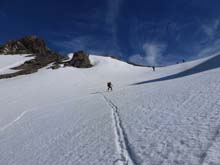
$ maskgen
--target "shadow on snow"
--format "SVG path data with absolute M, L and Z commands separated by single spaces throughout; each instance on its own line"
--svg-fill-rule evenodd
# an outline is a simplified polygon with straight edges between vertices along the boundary
M 164 77 L 151 80 L 144 81 L 132 84 L 133 85 L 139 85 L 149 83 L 160 81 L 162 81 L 174 79 L 183 77 L 191 75 L 205 71 L 213 69 L 220 67 L 220 55 L 218 55 L 214 57 L 194 67 L 182 72 L 172 75 L 171 75 Z

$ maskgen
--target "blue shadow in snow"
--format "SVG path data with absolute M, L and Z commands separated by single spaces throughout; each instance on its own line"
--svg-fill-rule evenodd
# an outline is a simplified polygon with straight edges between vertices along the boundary
M 156 79 L 144 81 L 132 84 L 133 85 L 139 85 L 149 83 L 161 81 L 169 80 L 178 78 L 187 76 L 191 75 L 205 71 L 213 69 L 220 67 L 220 55 L 218 55 L 194 67 L 182 72 L 172 75 Z

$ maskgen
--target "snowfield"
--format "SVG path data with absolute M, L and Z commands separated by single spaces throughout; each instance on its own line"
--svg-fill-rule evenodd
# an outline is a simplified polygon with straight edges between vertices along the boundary
M 0 80 L 0 165 L 59 165 L 92 164 L 109 165 L 118 164 L 137 165 L 141 164 L 146 165 L 220 165 L 220 55 L 214 55 L 198 60 L 170 66 L 158 68 L 153 72 L 151 68 L 133 66 L 109 57 L 92 56 L 89 57 L 95 67 L 87 69 L 80 69 L 69 67 L 53 70 L 44 68 L 33 74 Z M 113 84 L 113 92 L 106 92 L 106 84 L 110 80 Z M 1 59 L 7 56 L 0 56 L 1 68 L 12 64 Z
M 26 55 L 0 55 L 0 74 L 7 74 L 16 72 L 19 70 L 13 70 L 10 68 L 16 67 L 22 64 L 26 61 L 33 59 L 33 57 L 28 57 L 27 58 L 28 54 Z

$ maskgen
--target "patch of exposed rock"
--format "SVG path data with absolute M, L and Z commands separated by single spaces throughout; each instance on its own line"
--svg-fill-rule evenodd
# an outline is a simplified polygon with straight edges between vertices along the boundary
M 79 52 L 75 52 L 71 60 L 67 62 L 64 63 L 65 66 L 70 66 L 78 68 L 88 68 L 92 67 L 92 63 L 91 65 L 89 58 L 89 54 L 88 56 L 84 51 L 77 51 Z
M 5 78 L 9 78 L 19 76 L 19 75 L 30 74 L 38 71 L 38 69 L 45 67 L 49 64 L 53 63 L 53 65 L 60 65 L 58 64 L 62 62 L 62 60 L 66 60 L 68 57 L 63 56 L 49 49 L 46 45 L 44 41 L 45 40 L 40 39 L 35 36 L 30 36 L 17 40 L 10 41 L 0 47 L 0 54 L 5 54 L 3 55 L 12 54 L 32 54 L 29 56 L 34 56 L 35 58 L 31 60 L 27 61 L 23 64 L 17 67 L 11 69 L 18 70 L 17 72 L 8 74 L 0 75 L 0 79 Z
M 0 54 L 6 54 L 4 55 L 11 54 L 30 54 L 47 53 L 51 53 L 51 50 L 48 49 L 46 45 L 44 41 L 44 40 L 41 39 L 36 37 L 37 36 L 28 36 L 18 40 L 12 40 L 1 46 L 0 47 Z

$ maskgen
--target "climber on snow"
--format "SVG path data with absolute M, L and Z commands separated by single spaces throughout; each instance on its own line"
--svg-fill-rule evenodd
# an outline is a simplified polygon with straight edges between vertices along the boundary
M 111 90 L 112 92 L 112 83 L 111 82 L 107 82 L 107 87 L 108 89 L 106 90 L 110 91 Z

